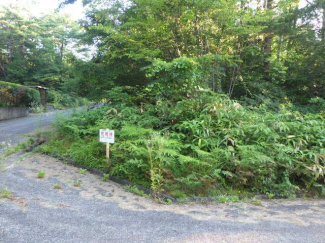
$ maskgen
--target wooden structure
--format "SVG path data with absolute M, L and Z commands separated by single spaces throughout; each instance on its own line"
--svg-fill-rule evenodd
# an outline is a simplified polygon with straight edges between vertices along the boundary
M 47 96 L 47 92 L 48 88 L 40 86 L 28 86 L 31 88 L 37 89 L 40 93 L 41 100 L 41 104 L 44 106 L 46 106 Z

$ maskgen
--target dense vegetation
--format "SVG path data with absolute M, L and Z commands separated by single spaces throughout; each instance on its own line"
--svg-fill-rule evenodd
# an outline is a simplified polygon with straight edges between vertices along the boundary
M 84 63 L 80 91 L 86 88 L 88 95 L 95 87 L 97 95 L 105 96 L 105 91 L 117 85 L 147 85 L 157 79 L 145 71 L 162 63 L 168 64 L 176 58 L 186 58 L 191 60 L 194 66 L 191 70 L 198 73 L 199 78 L 198 83 L 204 87 L 209 87 L 213 92 L 226 94 L 232 98 L 239 99 L 247 104 L 258 105 L 265 103 L 290 102 L 300 105 L 308 105 L 311 98 L 318 96 L 324 98 L 324 86 L 325 64 L 324 59 L 325 49 L 324 24 L 325 20 L 324 1 L 316 0 L 312 1 L 304 8 L 298 8 L 299 0 L 237 1 L 239 0 L 224 1 L 204 0 L 200 1 L 186 0 L 157 0 L 153 1 L 139 0 L 127 1 L 97 0 L 88 5 L 87 19 L 81 22 L 87 34 L 84 41 L 96 45 L 97 51 L 91 63 Z M 173 75 L 166 69 L 166 74 Z
M 7 81 L 49 86 L 56 90 L 50 95 L 53 100 L 72 95 L 85 97 L 108 104 L 99 109 L 78 114 L 71 118 L 58 121 L 55 133 L 47 144 L 42 147 L 44 151 L 69 157 L 79 163 L 105 170 L 111 174 L 151 188 L 157 192 L 163 191 L 177 197 L 189 195 L 211 195 L 230 190 L 269 193 L 280 196 L 292 196 L 299 192 L 324 193 L 325 133 L 324 129 L 325 41 L 325 6 L 322 0 L 309 1 L 305 7 L 299 7 L 299 0 L 203 0 L 199 1 L 187 0 L 131 0 L 127 1 L 105 0 L 88 0 L 83 2 L 87 10 L 85 18 L 79 21 L 79 25 L 57 15 L 23 18 L 11 9 L 5 9 L 0 18 L 0 30 L 3 34 L 0 40 L 0 78 Z M 107 127 L 116 130 L 116 142 L 112 147 L 111 166 L 107 165 L 104 146 L 98 142 L 98 129 Z M 88 60 L 77 58 L 74 51 L 69 51 L 68 42 L 80 47 L 93 46 L 92 58 Z M 75 0 L 62 1 L 61 8 Z
M 151 98 L 139 105 L 134 105 L 155 91 L 151 89 L 134 96 L 129 96 L 130 89 L 123 91 L 116 89 L 107 94 L 111 101 L 110 105 L 97 110 L 81 113 L 70 119 L 59 120 L 56 128 L 57 136 L 41 149 L 47 153 L 64 155 L 82 164 L 104 170 L 108 170 L 111 174 L 151 188 L 156 191 L 163 191 L 177 197 L 184 197 L 188 195 L 214 195 L 228 190 L 249 191 L 257 193 L 268 193 L 279 196 L 292 196 L 299 192 L 312 191 L 319 194 L 324 193 L 324 169 L 325 118 L 324 113 L 303 115 L 299 112 L 284 108 L 275 113 L 264 108 L 244 107 L 224 96 L 216 95 L 207 90 L 198 91 L 195 99 L 185 99 L 175 102 L 168 99 L 159 99 Z M 110 168 L 105 157 L 105 146 L 98 142 L 98 129 L 108 127 L 116 130 L 116 143 L 112 146 Z
M 32 106 L 30 105 L 36 106 L 40 104 L 40 94 L 37 90 L 21 85 L 0 81 L 0 107 L 20 106 L 27 107 Z
M 81 31 L 77 23 L 70 20 L 68 18 L 57 13 L 50 14 L 39 17 L 32 16 L 28 9 L 12 5 L 0 8 L 0 79 L 11 83 L 29 86 L 30 85 L 39 85 L 47 87 L 56 92 L 76 97 L 78 96 L 74 90 L 73 62 L 76 58 L 72 47 L 77 45 L 77 39 L 81 36 Z M 31 107 L 31 104 L 26 105 Z

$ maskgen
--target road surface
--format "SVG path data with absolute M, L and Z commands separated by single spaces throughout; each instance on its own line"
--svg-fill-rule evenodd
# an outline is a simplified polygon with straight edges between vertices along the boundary
M 33 114 L 29 116 L 10 120 L 0 121 L 0 143 L 8 141 L 15 143 L 23 139 L 23 134 L 26 134 L 49 125 L 54 122 L 58 115 L 67 115 L 71 113 L 71 110 L 67 110 L 63 111 L 55 111 L 44 113 L 37 114 Z
M 162 205 L 150 199 L 144 198 L 124 191 L 122 187 L 110 181 L 104 182 L 98 176 L 87 173 L 82 175 L 77 168 L 67 165 L 50 157 L 36 154 L 23 159 L 18 154 L 8 158 L 8 162 L 16 165 L 0 173 L 0 190 L 7 189 L 12 193 L 8 198 L 0 198 L 0 243 L 37 243 L 41 242 L 66 243 L 104 243 L 109 242 L 124 243 L 145 242 L 152 243 L 159 242 L 206 243 L 211 242 L 276 243 L 324 243 L 325 211 L 325 200 L 311 200 L 307 201 L 299 200 L 279 200 L 263 201 L 263 207 L 241 202 L 228 205 L 215 203 L 207 204 L 198 204 Z M 46 174 L 44 179 L 38 179 L 36 174 L 43 170 Z M 62 189 L 54 189 L 55 184 L 61 185 Z M 73 186 L 76 181 L 80 181 L 80 187 Z

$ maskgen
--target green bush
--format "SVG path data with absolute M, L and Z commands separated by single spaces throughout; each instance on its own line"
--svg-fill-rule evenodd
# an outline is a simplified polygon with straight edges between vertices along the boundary
M 41 100 L 40 97 L 39 91 L 28 87 L 17 84 L 6 82 L 0 81 L 0 106 L 17 106 L 30 107 L 32 103 L 33 104 L 39 105 Z
M 47 94 L 47 99 L 48 103 L 53 105 L 56 108 L 64 108 L 80 106 L 87 105 L 89 104 L 89 101 L 85 98 L 79 97 L 73 94 L 69 94 L 65 93 L 55 90 L 50 89 Z
M 115 130 L 116 142 L 111 147 L 111 163 L 110 174 L 130 180 L 135 183 L 151 188 L 155 191 L 163 191 L 167 193 L 183 192 L 187 195 L 213 195 L 215 191 L 232 190 L 245 190 L 256 193 L 262 193 L 285 197 L 289 197 L 299 192 L 306 191 L 320 194 L 325 191 L 324 183 L 325 159 L 325 121 L 324 113 L 316 114 L 304 114 L 283 108 L 277 112 L 270 112 L 261 107 L 243 107 L 224 96 L 215 95 L 203 90 L 193 99 L 184 99 L 175 103 L 168 100 L 158 99 L 155 104 L 145 103 L 130 106 L 129 97 L 127 106 L 121 101 L 114 103 L 112 99 L 110 105 L 94 111 L 79 113 L 70 119 L 58 121 L 57 134 L 45 147 L 47 151 L 57 151 L 83 164 L 101 169 L 105 168 L 105 145 L 98 142 L 98 129 L 107 127 Z

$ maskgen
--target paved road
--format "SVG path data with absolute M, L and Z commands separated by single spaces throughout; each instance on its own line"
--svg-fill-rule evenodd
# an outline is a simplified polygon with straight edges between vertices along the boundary
M 54 111 L 45 113 L 37 114 L 33 114 L 27 117 L 19 118 L 10 120 L 0 121 L 0 143 L 8 141 L 15 143 L 23 138 L 22 134 L 26 134 L 49 125 L 56 119 L 58 115 L 66 115 L 70 114 L 73 110 L 66 110 L 64 111 Z
M 289 242 L 298 243 L 324 243 L 325 209 L 325 200 L 301 201 L 275 200 L 263 202 L 263 207 L 244 203 L 227 204 L 205 204 L 161 205 L 151 200 L 126 192 L 118 185 L 112 182 L 104 182 L 96 176 L 88 173 L 84 175 L 79 173 L 77 168 L 66 165 L 61 162 L 49 157 L 41 155 L 33 155 L 21 161 L 19 155 L 8 158 L 7 163 L 16 163 L 13 167 L 0 173 L 0 190 L 6 188 L 11 191 L 12 196 L 8 198 L 0 198 L 0 243 L 37 243 L 41 242 L 66 243 L 101 243 L 112 242 L 123 243 L 146 242 L 150 243 L 159 242 L 182 242 L 186 243 L 215 242 L 221 243 L 226 242 L 272 243 L 276 242 L 283 243 Z M 37 172 L 41 170 L 46 172 L 45 178 L 37 179 Z M 54 184 L 62 185 L 62 189 L 54 189 Z M 76 181 L 82 182 L 80 187 L 73 186 Z

